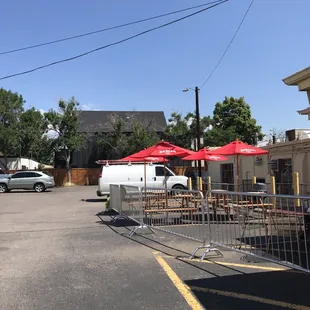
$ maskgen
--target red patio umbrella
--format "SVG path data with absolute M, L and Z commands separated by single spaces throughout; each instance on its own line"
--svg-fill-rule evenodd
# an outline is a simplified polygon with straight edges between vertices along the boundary
M 120 161 L 129 162 L 158 162 L 167 162 L 168 160 L 163 157 L 157 156 L 149 156 L 142 158 L 134 157 L 134 155 L 130 155 L 121 159 L 120 160 Z
M 187 156 L 188 155 L 196 153 L 192 151 L 172 144 L 163 140 L 152 146 L 137 153 L 131 156 L 135 157 L 158 156 L 167 158 L 168 157 L 178 156 L 179 157 Z
M 136 158 L 142 160 L 144 160 L 144 158 L 155 157 L 163 158 L 165 159 L 169 157 L 173 157 L 176 156 L 181 157 L 189 155 L 194 153 L 193 151 L 177 146 L 163 140 L 146 149 L 142 150 L 137 153 L 130 155 L 131 158 Z M 165 164 L 167 160 L 165 160 L 164 163 L 164 167 L 165 169 Z M 164 168 L 164 173 L 166 173 L 166 171 Z M 167 185 L 165 181 L 165 188 L 166 186 Z
M 228 158 L 224 156 L 220 155 L 216 155 L 212 153 L 212 151 L 205 148 L 203 148 L 198 151 L 193 153 L 193 154 L 183 157 L 182 160 L 192 160 L 192 161 L 196 160 L 215 161 L 223 161 L 228 160 Z
M 193 161 L 195 160 L 214 161 L 223 161 L 228 160 L 228 158 L 224 156 L 220 155 L 213 155 L 211 150 L 205 149 L 207 148 L 203 148 L 193 154 L 187 156 L 182 158 L 182 160 L 189 160 Z M 204 165 L 204 169 L 205 181 L 204 186 L 205 187 L 206 182 L 206 164 Z M 204 188 L 204 190 L 206 189 Z
M 236 155 L 237 165 L 236 163 L 237 177 L 237 181 L 238 191 L 239 189 L 239 155 L 248 156 L 264 155 L 270 153 L 267 151 L 262 149 L 248 144 L 238 140 L 236 140 L 224 146 L 217 149 L 211 151 L 212 154 L 217 155 Z

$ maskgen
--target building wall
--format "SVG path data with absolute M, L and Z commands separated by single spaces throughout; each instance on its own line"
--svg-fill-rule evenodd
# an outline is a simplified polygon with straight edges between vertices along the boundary
M 27 169 L 32 170 L 37 169 L 39 164 L 38 162 L 31 159 L 25 158 L 9 157 L 8 159 L 7 157 L 8 169 L 11 170 L 16 170 Z M 4 158 L 1 158 L 1 166 L 4 166 Z
M 250 180 L 254 176 L 260 179 L 268 179 L 269 175 L 268 174 L 268 155 L 257 156 L 260 159 L 259 164 L 255 162 L 256 156 L 239 156 L 239 179 L 241 185 L 242 180 Z M 234 183 L 237 184 L 237 167 L 236 163 L 237 157 L 235 156 L 227 156 L 229 160 L 221 162 L 208 162 L 208 174 L 211 178 L 212 182 L 219 183 L 223 182 L 221 175 L 221 164 L 225 164 L 232 163 L 234 166 Z

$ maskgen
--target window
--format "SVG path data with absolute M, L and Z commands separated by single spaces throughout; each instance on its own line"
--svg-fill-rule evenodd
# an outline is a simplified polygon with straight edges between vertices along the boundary
M 44 172 L 44 174 L 49 176 L 52 177 L 52 175 L 47 171 L 42 171 L 43 174 Z M 40 176 L 41 176 L 41 175 L 40 174 Z
M 23 175 L 24 173 L 24 178 L 34 178 L 38 176 L 40 176 L 40 175 L 34 172 L 24 172 Z
M 166 172 L 166 176 L 173 176 L 173 174 L 168 170 L 163 167 L 156 167 L 156 176 L 165 176 L 165 170 Z
M 10 177 L 12 178 L 10 179 L 24 178 L 25 178 L 25 177 L 24 173 L 16 173 Z

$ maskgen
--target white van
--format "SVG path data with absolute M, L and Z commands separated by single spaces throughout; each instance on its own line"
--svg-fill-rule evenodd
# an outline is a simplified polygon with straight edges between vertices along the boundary
M 141 187 L 145 187 L 144 172 L 144 164 L 133 164 L 126 164 L 104 165 L 101 167 L 98 182 L 98 186 L 97 195 L 102 196 L 109 195 L 109 184 L 120 184 Z M 171 170 L 163 165 L 159 164 L 146 164 L 146 186 L 149 187 L 165 188 L 165 176 L 164 169 L 166 169 L 166 181 L 168 189 L 187 189 L 187 182 L 188 178 L 184 176 L 175 175 Z

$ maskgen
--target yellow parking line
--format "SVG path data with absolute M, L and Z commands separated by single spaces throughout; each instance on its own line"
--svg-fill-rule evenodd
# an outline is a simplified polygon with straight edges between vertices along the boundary
M 247 264 L 242 264 L 226 262 L 219 261 L 215 261 L 205 260 L 201 261 L 200 259 L 191 259 L 183 257 L 176 257 L 167 255 L 162 257 L 171 259 L 172 258 L 186 261 L 190 261 L 203 263 L 212 264 L 216 264 L 224 266 L 233 267 L 237 267 L 251 269 L 263 270 L 274 271 L 282 271 L 289 270 L 289 268 L 281 267 L 272 267 L 255 265 Z
M 232 292 L 216 290 L 217 289 L 212 289 L 197 287 L 191 287 L 192 290 L 197 291 L 208 293 L 210 293 L 222 296 L 236 298 L 251 301 L 258 302 L 275 306 L 282 307 L 290 309 L 303 310 L 310 310 L 310 307 L 301 305 L 293 304 L 275 300 L 269 299 L 264 298 L 251 295 L 244 294 Z
M 155 253 L 153 253 L 157 261 L 163 269 L 175 286 L 184 298 L 190 307 L 194 310 L 202 310 L 204 309 L 196 299 L 192 293 L 189 287 L 185 284 L 182 281 L 169 265 L 164 259 L 163 257 Z

